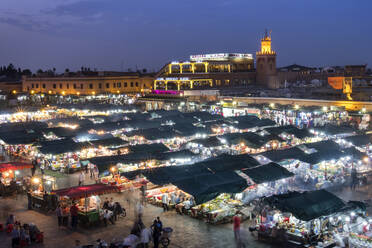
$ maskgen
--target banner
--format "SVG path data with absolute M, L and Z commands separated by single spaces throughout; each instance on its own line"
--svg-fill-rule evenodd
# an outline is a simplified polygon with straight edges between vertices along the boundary
M 338 90 L 343 89 L 343 86 L 345 78 L 343 77 L 328 77 L 328 84 L 333 88 Z

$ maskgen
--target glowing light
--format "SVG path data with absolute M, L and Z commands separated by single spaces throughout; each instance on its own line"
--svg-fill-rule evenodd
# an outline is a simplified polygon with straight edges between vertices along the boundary
M 19 175 L 21 173 L 19 171 L 15 171 L 15 175 Z
M 10 175 L 9 172 L 5 172 L 4 175 L 6 177 L 8 177 Z
M 328 111 L 328 108 L 325 106 L 324 105 L 322 109 L 324 112 Z
M 50 90 L 49 89 L 48 94 L 52 94 L 52 91 Z
M 270 107 L 273 108 L 275 108 L 275 104 L 274 103 L 270 103 Z
M 364 106 L 361 111 L 364 112 L 366 112 L 366 108 Z
M 299 109 L 299 105 L 296 104 L 294 107 L 297 111 Z
M 12 93 L 15 94 L 18 92 L 15 90 L 13 90 Z
M 80 92 L 75 93 L 79 96 L 80 94 Z
M 354 217 L 356 215 L 355 212 L 351 212 L 351 216 Z
M 346 218 L 345 216 L 345 221 L 348 222 L 350 222 L 350 217 L 348 215 Z
M 117 94 L 120 94 L 120 91 L 118 89 Z
M 66 94 L 65 91 L 62 91 L 62 95 L 65 95 Z
M 369 162 L 369 158 L 368 157 L 364 157 L 363 160 L 363 162 L 368 163 Z
M 32 178 L 32 183 L 37 184 L 41 183 L 40 182 L 40 179 L 36 177 Z
M 110 171 L 111 169 L 111 172 L 115 172 L 116 171 L 116 167 L 111 167 Z
M 33 90 L 31 90 L 31 94 L 34 94 L 36 92 Z
M 94 91 L 93 90 L 92 95 L 95 95 L 97 93 Z

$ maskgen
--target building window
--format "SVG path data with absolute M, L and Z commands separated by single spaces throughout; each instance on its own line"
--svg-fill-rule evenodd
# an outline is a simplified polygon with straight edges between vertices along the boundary
M 118 82 L 117 85 L 118 88 L 121 88 L 121 82 Z
M 62 84 L 59 85 L 60 87 L 61 90 L 63 87 L 63 85 Z
M 140 86 L 139 85 L 138 82 L 135 83 L 136 87 Z
M 43 89 L 47 88 L 46 87 L 46 85 L 44 84 L 42 84 Z
M 98 85 L 100 90 L 101 88 L 102 90 L 102 83 L 100 83 Z
M 116 83 L 113 83 L 113 88 L 116 88 Z
M 56 89 L 56 84 L 53 84 L 53 88 Z
M 124 87 L 127 87 L 127 82 L 124 82 Z
M 92 89 L 93 89 L 93 84 L 89 84 L 89 88 Z
M 69 89 L 69 84 L 66 84 L 66 88 Z
M 76 89 L 77 85 L 76 87 L 76 84 L 73 84 L 73 88 Z
M 36 88 L 39 88 L 39 84 L 36 84 Z
M 106 88 L 109 88 L 110 87 L 109 83 L 106 83 Z
M 134 87 L 134 83 L 132 81 L 130 84 L 130 87 Z
M 34 84 L 33 83 L 31 87 L 34 88 Z
M 80 86 L 82 86 L 79 88 L 83 89 L 84 87 L 83 86 L 85 85 L 81 84 Z

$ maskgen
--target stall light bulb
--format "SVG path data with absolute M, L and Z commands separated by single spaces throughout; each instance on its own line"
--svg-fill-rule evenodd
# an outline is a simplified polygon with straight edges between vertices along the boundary
M 346 222 L 350 222 L 350 217 L 348 215 L 345 219 Z
M 354 217 L 355 216 L 355 212 L 351 212 L 351 216 Z
M 330 222 L 333 222 L 334 220 L 333 216 L 332 218 L 331 216 L 329 219 Z
M 338 220 L 341 220 L 342 219 L 340 215 L 338 218 Z
M 19 175 L 19 171 L 15 171 L 15 175 Z

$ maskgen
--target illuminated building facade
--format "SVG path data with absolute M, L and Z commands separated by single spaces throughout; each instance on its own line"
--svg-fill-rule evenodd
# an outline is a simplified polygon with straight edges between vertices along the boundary
M 119 76 L 102 75 L 100 76 L 82 76 L 72 77 L 68 76 L 64 77 L 28 77 L 23 79 L 22 85 L 22 89 L 24 92 L 35 93 L 56 94 L 65 95 L 89 95 L 109 93 L 119 94 L 122 93 L 141 93 L 152 87 L 154 77 L 150 74 L 130 73 L 123 73 Z
M 177 90 L 199 89 L 222 86 L 253 83 L 255 79 L 254 64 L 254 59 L 252 54 L 232 53 L 219 53 L 215 54 L 191 55 L 189 61 L 174 61 L 166 65 L 158 72 L 154 82 L 154 89 Z

